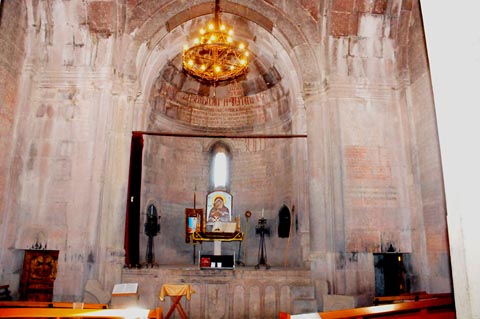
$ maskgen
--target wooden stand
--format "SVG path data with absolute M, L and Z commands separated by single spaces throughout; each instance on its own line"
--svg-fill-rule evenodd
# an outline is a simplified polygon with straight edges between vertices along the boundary
M 181 304 L 180 305 L 180 300 L 181 300 L 183 296 L 181 295 L 179 296 L 170 296 L 170 297 L 172 304 L 168 312 L 165 317 L 165 319 L 168 319 L 173 313 L 175 309 L 177 310 L 180 315 L 182 319 L 186 319 L 188 317 L 187 316 Z
M 161 289 L 159 297 L 161 301 L 164 301 L 167 296 L 170 297 L 171 302 L 171 306 L 164 319 L 168 319 L 173 314 L 176 309 L 182 319 L 187 319 L 187 315 L 180 302 L 183 296 L 185 296 L 187 300 L 190 300 L 191 296 L 194 292 L 190 284 L 179 284 L 181 285 L 173 284 L 164 284 Z

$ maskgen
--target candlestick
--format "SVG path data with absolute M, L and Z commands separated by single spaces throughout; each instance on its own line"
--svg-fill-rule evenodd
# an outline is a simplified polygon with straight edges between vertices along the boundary
M 193 200 L 194 204 L 193 202 L 194 206 L 194 212 L 196 208 L 196 193 L 194 190 L 194 199 Z

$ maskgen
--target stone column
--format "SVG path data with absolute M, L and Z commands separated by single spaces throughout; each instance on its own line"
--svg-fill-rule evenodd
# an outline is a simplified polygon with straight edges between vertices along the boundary
M 332 215 L 333 211 L 332 180 L 332 176 L 330 173 L 331 166 L 329 162 L 330 152 L 328 145 L 330 134 L 329 125 L 327 115 L 326 101 L 320 91 L 319 83 L 305 84 L 304 92 L 304 96 L 307 115 L 307 127 L 308 165 L 309 187 L 310 255 L 312 274 L 315 279 L 326 280 L 331 288 L 334 286 L 334 265 L 335 257 L 332 253 L 333 249 L 332 239 L 333 235 L 333 228 Z
M 121 282 L 121 273 L 124 263 L 124 238 L 126 203 L 127 199 L 130 146 L 135 99 L 136 95 L 130 93 L 135 87 L 135 83 L 118 81 L 114 83 L 112 97 L 104 106 L 109 112 L 109 127 L 106 134 L 106 151 L 105 176 L 101 206 L 99 233 L 99 272 L 97 278 L 106 291 L 110 291 L 115 283 Z
M 302 250 L 301 255 L 304 260 L 308 258 L 310 249 L 309 248 L 309 220 L 307 212 L 309 211 L 308 202 L 308 189 L 308 171 L 307 148 L 307 138 L 293 139 L 293 166 L 295 169 L 293 176 L 293 189 L 297 190 L 293 199 L 293 203 L 295 204 L 295 209 L 292 216 L 294 223 L 297 218 L 300 222 L 298 231 L 301 238 L 291 238 L 294 240 L 301 240 L 299 244 Z M 292 124 L 293 134 L 303 134 L 307 133 L 306 113 L 304 97 L 302 95 L 298 94 L 295 101 L 296 105 L 292 115 Z

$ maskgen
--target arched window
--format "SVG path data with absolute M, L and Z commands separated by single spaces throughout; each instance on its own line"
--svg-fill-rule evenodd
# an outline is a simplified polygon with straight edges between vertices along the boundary
M 211 183 L 210 188 L 212 190 L 228 190 L 230 181 L 230 174 L 229 170 L 230 166 L 230 153 L 228 147 L 219 141 L 218 143 L 214 144 L 211 150 L 210 178 Z
M 214 160 L 213 167 L 214 171 L 213 172 L 213 179 L 214 187 L 217 188 L 222 187 L 226 187 L 227 173 L 227 157 L 225 153 L 223 152 L 217 152 L 214 157 L 213 162 Z

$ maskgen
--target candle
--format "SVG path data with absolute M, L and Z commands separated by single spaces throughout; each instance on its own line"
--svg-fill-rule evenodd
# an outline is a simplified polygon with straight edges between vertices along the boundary
M 262 216 L 260 217 L 264 218 L 264 209 L 262 207 Z

